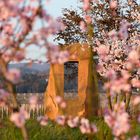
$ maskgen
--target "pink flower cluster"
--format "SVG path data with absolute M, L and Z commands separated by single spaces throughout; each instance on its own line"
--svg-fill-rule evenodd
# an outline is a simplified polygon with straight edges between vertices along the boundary
M 85 22 L 83 21 L 80 22 L 80 27 L 82 31 L 85 32 L 88 24 L 91 24 L 92 23 L 92 19 L 91 16 L 88 13 L 90 11 L 90 2 L 91 2 L 91 0 L 83 0 L 83 10 L 85 12 L 84 19 L 85 19 Z M 85 23 L 85 22 L 87 22 Z
M 110 110 L 106 113 L 105 113 L 104 117 L 105 121 L 112 130 L 113 135 L 117 137 L 119 137 L 119 136 L 128 132 L 130 128 L 129 120 L 129 116 L 127 112 L 125 112 L 125 103 L 122 102 L 118 104 L 115 104 L 114 109 L 114 111 L 110 111 Z
M 81 133 L 86 134 L 95 134 L 97 132 L 97 128 L 95 124 L 93 123 L 90 124 L 89 120 L 85 118 L 79 118 L 78 116 L 73 118 L 73 117 L 70 116 L 68 117 L 61 115 L 63 116 L 58 116 L 56 120 L 57 124 L 62 125 L 62 126 L 67 125 L 72 128 L 76 128 L 80 127 L 79 128 L 81 132 Z
M 117 0 L 111 0 L 110 3 L 110 8 L 112 9 L 116 9 L 118 5 L 118 4 Z
M 60 51 L 57 46 L 52 46 L 50 49 L 50 50 L 47 55 L 48 57 L 49 60 L 50 58 L 50 62 L 53 63 L 63 64 L 64 63 L 67 61 L 68 61 L 69 57 L 69 55 L 68 51 Z
M 20 128 L 24 126 L 27 119 L 29 119 L 29 114 L 22 108 L 21 107 L 19 112 L 15 112 L 11 114 L 10 118 L 10 122 L 11 120 L 16 126 Z
M 126 93 L 128 93 L 131 89 L 131 85 L 129 83 L 130 73 L 129 75 L 128 71 L 126 71 L 122 70 L 121 72 L 121 76 L 122 77 L 118 78 L 116 72 L 109 71 L 106 76 L 107 76 L 107 77 L 109 80 L 110 81 L 106 82 L 104 87 L 106 88 L 104 89 L 110 89 L 110 93 L 113 95 L 116 93 L 121 93 L 122 91 Z
M 80 128 L 81 132 L 84 134 L 89 134 L 94 133 L 92 134 L 97 133 L 98 130 L 97 129 L 96 125 L 92 123 L 93 124 L 90 124 L 88 119 L 82 118 L 81 120 L 81 124 L 79 128 Z
M 138 97 L 133 98 L 132 103 L 135 107 L 136 106 L 140 104 L 140 96 L 136 96 Z
M 6 106 L 6 105 L 8 101 L 9 93 L 3 89 L 0 89 L 0 107 L 2 107 Z
M 6 78 L 10 81 L 14 83 L 18 83 L 18 82 L 20 79 L 20 71 L 17 69 L 9 69 L 6 74 Z
M 140 64 L 140 56 L 139 51 L 140 47 L 139 44 L 140 42 L 138 33 L 133 34 L 126 43 L 126 39 L 128 38 L 128 35 L 125 35 L 125 33 L 128 34 L 128 31 L 127 31 L 130 26 L 130 25 L 127 21 L 123 20 L 121 23 L 121 25 L 120 29 L 117 33 L 117 31 L 113 30 L 108 33 L 103 33 L 104 43 L 101 44 L 99 40 L 96 40 L 97 47 L 94 48 L 94 51 L 96 51 L 99 57 L 98 63 L 97 70 L 102 77 L 108 81 L 105 84 L 105 89 L 110 89 L 111 93 L 121 93 L 121 91 L 127 93 L 131 91 L 131 87 L 138 88 L 140 87 L 140 82 L 139 78 L 140 74 L 139 70 Z M 119 36 L 122 31 L 124 35 L 121 35 L 122 37 Z
M 56 103 L 57 103 L 59 107 L 63 109 L 66 108 L 66 102 L 61 98 L 63 97 L 57 96 L 56 95 L 55 101 L 56 99 Z
M 47 116 L 41 116 L 36 119 L 39 121 L 40 125 L 45 126 L 47 125 L 49 120 Z
M 90 10 L 90 1 L 92 0 L 83 0 L 83 10 L 86 11 Z
M 37 105 L 38 101 L 38 97 L 36 96 L 31 96 L 29 99 L 29 104 L 31 108 L 31 109 L 35 109 Z

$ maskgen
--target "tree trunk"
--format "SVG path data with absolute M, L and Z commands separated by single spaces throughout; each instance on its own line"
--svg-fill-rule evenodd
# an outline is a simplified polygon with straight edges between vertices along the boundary
M 87 93 L 85 107 L 86 107 L 85 109 L 86 113 L 86 117 L 89 119 L 94 118 L 92 117 L 98 116 L 99 106 L 99 97 L 98 86 L 97 73 L 96 69 L 95 60 L 93 59 L 94 53 L 92 49 L 93 49 L 93 42 L 92 44 L 93 40 L 92 41 L 93 33 L 93 28 L 91 23 L 89 26 L 88 24 L 88 42 L 90 46 L 90 56 L 91 54 L 89 65 L 89 75 L 88 80 L 89 84 L 88 82 Z

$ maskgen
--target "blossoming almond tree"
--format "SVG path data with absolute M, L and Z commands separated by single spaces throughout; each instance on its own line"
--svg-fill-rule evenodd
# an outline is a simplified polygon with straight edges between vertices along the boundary
M 48 6 L 48 0 L 1 0 L 0 3 L 0 51 L 0 68 L 1 80 L 3 81 L 0 86 L 0 106 L 8 106 L 11 112 L 10 120 L 19 128 L 21 129 L 24 139 L 24 140 L 28 140 L 28 135 L 25 126 L 26 119 L 29 119 L 29 115 L 24 108 L 20 108 L 17 102 L 16 97 L 15 86 L 20 78 L 20 71 L 16 69 L 8 69 L 8 64 L 13 61 L 17 61 L 18 62 L 25 59 L 26 48 L 32 45 L 42 48 L 43 47 L 47 49 L 46 58 L 52 63 L 62 63 L 66 61 L 69 56 L 67 52 L 60 52 L 59 48 L 48 42 L 49 36 L 55 34 L 57 30 L 63 28 L 63 24 L 53 18 L 47 14 L 46 6 Z M 97 69 L 99 73 L 106 81 L 104 86 L 108 93 L 110 108 L 105 113 L 104 118 L 106 123 L 112 130 L 113 135 L 117 139 L 126 139 L 125 135 L 130 129 L 130 121 L 129 114 L 125 111 L 128 107 L 133 88 L 140 88 L 140 83 L 139 76 L 140 72 L 139 68 L 140 64 L 140 51 L 139 32 L 135 32 L 129 36 L 130 23 L 124 20 L 120 23 L 119 30 L 112 30 L 109 32 L 102 32 L 103 43 L 97 38 L 93 43 L 93 32 L 92 21 L 90 15 L 91 10 L 90 3 L 94 2 L 98 3 L 98 1 L 87 0 L 83 0 L 83 8 L 85 21 L 79 24 L 87 30 L 87 41 L 89 44 L 91 51 L 91 56 L 93 57 L 96 50 L 99 57 L 99 61 Z M 88 119 L 84 118 L 66 116 L 62 115 L 57 117 L 56 122 L 62 126 L 66 124 L 72 128 L 79 127 L 82 133 L 85 134 L 95 133 L 99 131 L 93 123 L 90 123 Z M 93 76 L 89 77 L 94 89 L 94 94 L 88 94 L 87 98 L 86 107 L 87 117 L 89 118 L 98 113 L 98 88 L 96 68 L 94 60 L 91 58 L 91 70 L 93 70 Z M 118 3 L 117 1 L 110 1 L 109 6 L 113 15 L 115 16 Z M 37 97 L 31 97 L 28 102 L 32 108 L 35 108 L 37 101 Z M 48 124 L 48 116 L 44 117 L 39 117 L 38 120 L 43 126 Z M 61 98 L 57 98 L 58 103 L 64 110 L 66 106 L 65 102 Z M 135 98 L 132 103 L 135 107 L 140 103 L 140 98 Z M 115 101 L 113 105 L 110 96 L 115 96 Z M 9 96 L 12 97 L 12 103 L 8 101 Z M 122 98 L 118 99 L 118 94 L 123 95 Z M 94 43 L 96 43 L 96 47 L 92 48 Z M 134 18 L 138 13 L 133 13 Z M 139 22 L 139 15 L 136 17 Z M 138 138 L 136 135 L 132 139 Z M 137 119 L 139 122 L 139 114 Z
M 25 59 L 26 55 L 25 53 L 27 48 L 32 45 L 37 46 L 35 47 L 44 48 L 48 50 L 46 56 L 49 61 L 55 63 L 61 63 L 66 60 L 67 56 L 67 52 L 63 52 L 59 53 L 59 50 L 52 44 L 48 42 L 49 36 L 55 34 L 58 29 L 64 26 L 57 19 L 53 19 L 50 15 L 47 14 L 46 8 L 48 5 L 49 0 L 1 0 L 0 3 L 0 59 L 0 73 L 2 81 L 0 87 L 0 93 L 1 97 L 0 104 L 8 106 L 9 110 L 11 110 L 11 115 L 10 120 L 15 123 L 15 125 L 21 129 L 25 140 L 29 139 L 27 133 L 25 126 L 25 120 L 29 118 L 28 113 L 24 109 L 20 109 L 16 99 L 15 85 L 17 84 L 20 78 L 20 71 L 17 69 L 9 69 L 7 65 L 11 62 L 19 62 Z M 9 102 L 7 95 L 8 95 L 12 98 L 12 102 Z M 30 102 L 34 104 L 36 103 L 31 98 Z

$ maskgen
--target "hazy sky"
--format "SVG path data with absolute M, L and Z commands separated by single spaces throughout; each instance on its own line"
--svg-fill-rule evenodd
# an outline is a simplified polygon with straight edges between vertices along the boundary
M 50 0 L 50 2 L 47 9 L 50 14 L 56 17 L 59 16 L 63 15 L 62 14 L 62 9 L 65 8 L 73 8 L 77 9 L 79 1 L 80 0 Z
M 70 8 L 74 9 L 78 9 L 79 0 L 50 0 L 49 4 L 46 6 L 48 6 L 47 8 L 47 12 L 54 17 L 57 17 L 62 16 L 62 10 L 63 8 L 67 8 L 71 9 Z M 44 60 L 45 56 L 44 58 L 45 51 L 44 49 L 40 49 L 37 47 L 30 46 L 32 47 L 28 47 L 27 52 L 27 58 L 35 59 L 40 58 L 42 60 Z

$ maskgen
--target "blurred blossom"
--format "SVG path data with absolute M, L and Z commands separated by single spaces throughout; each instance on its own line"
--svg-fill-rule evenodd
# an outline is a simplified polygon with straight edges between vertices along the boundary
M 20 61 L 24 59 L 25 58 L 25 54 L 23 50 L 21 51 L 17 51 L 15 56 L 14 60 L 19 62 Z
M 117 38 L 117 34 L 116 30 L 113 30 L 109 32 L 108 35 L 112 40 L 116 40 Z
M 34 109 L 36 108 L 38 101 L 38 97 L 36 96 L 31 96 L 29 99 L 29 103 L 31 108 Z
M 90 127 L 89 120 L 84 118 L 81 119 L 81 124 L 79 128 L 80 128 L 81 132 L 81 133 L 85 134 L 86 133 L 90 133 Z
M 140 96 L 136 96 L 138 97 L 133 98 L 132 103 L 135 107 L 137 105 L 140 104 Z
M 86 26 L 85 22 L 83 21 L 81 21 L 80 24 L 80 29 L 84 32 L 85 32 L 87 27 Z
M 4 20 L 8 18 L 10 16 L 10 12 L 9 9 L 2 4 L 2 1 L 0 4 L 1 4 L 0 7 L 1 11 L 0 9 L 0 20 Z M 1 6 L 3 5 L 3 7 Z
M 105 113 L 104 117 L 105 121 L 112 130 L 113 135 L 117 137 L 128 132 L 130 128 L 129 120 L 129 116 L 127 112 L 125 112 L 125 103 L 121 102 L 123 103 L 115 104 L 114 111 L 110 111 L 109 109 L 109 111 Z
M 88 24 L 92 23 L 92 20 L 90 16 L 89 15 L 85 15 L 85 20 L 87 23 Z
M 14 83 L 18 83 L 20 78 L 20 70 L 16 69 L 12 68 L 14 69 L 9 69 L 6 74 L 6 78 L 10 81 Z
M 130 77 L 130 75 L 128 71 L 124 70 L 122 70 L 121 72 L 121 76 L 122 74 L 123 79 L 128 80 Z
M 89 4 L 90 0 L 82 0 L 84 1 L 83 10 L 86 11 L 90 9 L 90 2 Z
M 57 104 L 60 104 L 63 100 L 61 96 L 56 96 L 55 101 L 56 99 Z
M 68 51 L 61 51 L 59 52 L 58 63 L 61 64 L 62 64 L 66 62 L 67 60 L 68 62 L 69 55 Z
M 25 122 L 28 118 L 29 120 L 29 114 L 22 108 L 21 107 L 19 112 L 12 113 L 10 117 L 10 121 L 12 121 L 16 126 L 20 128 L 24 126 L 25 124 Z
M 63 115 L 59 116 L 56 118 L 57 125 L 58 124 L 64 126 L 66 122 L 66 117 Z
M 4 53 L 3 53 L 2 57 L 5 62 L 6 62 L 10 61 L 13 55 L 12 51 L 10 50 L 8 50 Z M 8 42 L 8 41 L 7 40 L 7 42 Z
M 112 70 L 110 70 L 106 73 L 106 77 L 109 79 L 116 79 L 116 72 L 115 71 L 111 69 Z
M 79 117 L 77 116 L 78 117 L 68 119 L 67 123 L 69 127 L 73 128 L 78 127 L 79 121 Z
M 125 20 L 122 20 L 120 24 L 120 28 L 118 34 L 120 38 L 126 40 L 128 37 L 128 28 L 130 27 L 130 23 Z
M 132 86 L 135 87 L 140 88 L 140 80 L 139 80 L 135 78 L 134 77 L 131 81 Z
M 41 116 L 36 119 L 39 121 L 40 125 L 45 126 L 48 124 L 48 120 L 49 120 L 47 116 Z
M 109 46 L 106 46 L 102 44 L 100 45 L 99 46 L 97 49 L 98 54 L 101 56 L 106 56 L 109 52 Z
M 133 136 L 134 137 L 127 139 L 130 140 L 140 140 L 140 137 L 137 135 Z
M 134 50 L 133 50 L 129 53 L 128 58 L 128 60 L 133 63 L 138 63 L 139 61 L 139 57 L 140 59 L 138 51 Z
M 91 126 L 91 133 L 97 133 L 98 131 L 98 130 L 95 124 L 92 123 Z
M 0 89 L 0 107 L 4 107 L 6 105 L 9 95 L 9 93 L 3 89 Z
M 66 102 L 64 101 L 60 103 L 60 107 L 64 109 L 65 107 L 66 109 Z
M 62 109 L 66 108 L 66 103 L 61 96 L 56 96 L 55 101 L 56 99 L 56 103 L 61 107 L 59 108 L 63 108 Z
M 90 1 L 92 0 L 83 0 L 83 10 L 86 11 L 90 10 Z
M 140 124 L 140 115 L 139 113 L 137 120 Z
M 61 51 L 57 48 L 59 47 L 54 47 L 53 45 L 50 49 L 50 50 L 47 55 L 49 56 L 51 63 L 57 63 L 62 64 L 66 62 L 66 60 L 67 62 L 69 58 L 69 54 L 68 51 Z
M 93 124 L 90 124 L 88 119 L 82 118 L 80 124 L 81 122 L 80 128 L 79 126 L 81 133 L 85 134 L 96 133 L 97 132 L 97 128 L 95 124 L 91 123 Z
M 118 4 L 117 0 L 111 0 L 110 3 L 110 8 L 112 9 L 116 9 L 118 5 Z

